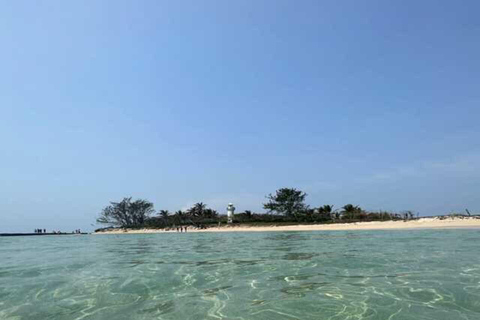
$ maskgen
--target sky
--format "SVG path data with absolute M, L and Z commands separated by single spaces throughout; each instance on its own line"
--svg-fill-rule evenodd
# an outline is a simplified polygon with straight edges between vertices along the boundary
M 306 192 L 308 205 L 334 204 L 336 209 L 350 202 L 368 210 L 412 211 L 424 216 L 469 211 L 480 212 L 480 1 L 304 1 L 262 0 L 222 1 L 93 1 L 15 1 L 0 1 L 0 232 L 31 232 L 35 228 L 69 231 L 79 228 L 88 232 L 99 226 L 94 223 L 102 208 L 127 196 L 151 200 L 157 209 L 180 210 L 202 201 L 223 214 L 229 201 L 234 203 L 238 211 L 251 210 L 262 213 L 266 195 L 281 187 L 294 187 Z

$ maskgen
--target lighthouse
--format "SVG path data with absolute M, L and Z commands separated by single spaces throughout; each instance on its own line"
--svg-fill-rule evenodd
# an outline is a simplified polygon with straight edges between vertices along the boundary
M 229 203 L 227 207 L 227 219 L 228 223 L 232 223 L 233 221 L 233 217 L 235 209 L 234 205 L 232 204 L 234 203 Z

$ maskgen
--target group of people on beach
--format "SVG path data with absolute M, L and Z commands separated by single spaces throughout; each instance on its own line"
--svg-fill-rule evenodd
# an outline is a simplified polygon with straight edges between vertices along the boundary
M 177 227 L 176 230 L 178 232 L 187 232 L 187 226 L 183 226 L 185 227 Z
M 38 228 L 40 229 L 36 229 L 35 228 L 34 233 L 46 233 L 46 229 L 42 229 Z

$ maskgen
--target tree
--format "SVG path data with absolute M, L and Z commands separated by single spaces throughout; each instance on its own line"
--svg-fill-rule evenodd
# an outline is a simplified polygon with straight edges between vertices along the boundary
M 213 219 L 218 217 L 218 212 L 216 210 L 209 208 L 207 208 L 203 213 L 203 217 L 206 218 Z
M 206 204 L 205 204 L 201 202 L 195 204 L 189 209 L 187 210 L 187 214 L 192 217 L 203 217 L 207 208 Z
M 181 224 L 182 224 L 185 217 L 185 213 L 181 210 L 177 210 L 173 216 L 174 220 L 174 223 Z
M 110 205 L 104 208 L 100 214 L 99 218 L 97 220 L 98 223 L 122 227 L 135 227 L 142 226 L 154 211 L 154 204 L 148 201 L 140 199 L 132 202 L 130 197 L 126 197 L 120 202 L 110 202 Z
M 348 204 L 342 207 L 342 214 L 343 218 L 348 219 L 353 219 L 358 215 L 363 213 L 363 211 L 359 206 L 355 206 L 351 204 Z
M 304 202 L 307 194 L 301 191 L 294 188 L 282 188 L 278 189 L 274 195 L 270 194 L 266 197 L 269 201 L 263 205 L 265 210 L 266 208 L 270 212 L 275 212 L 279 214 L 284 215 L 288 217 L 295 217 L 296 219 L 308 209 L 308 206 Z
M 215 218 L 218 216 L 218 212 L 210 208 L 207 208 L 207 205 L 201 202 L 197 203 L 187 210 L 188 217 L 200 219 L 207 218 L 211 219 Z
M 333 205 L 323 205 L 317 209 L 319 215 L 326 218 L 330 220 L 333 220 Z
M 158 213 L 159 216 L 164 226 L 168 225 L 170 213 L 168 210 L 160 210 Z
M 168 217 L 170 214 L 171 213 L 167 210 L 160 210 L 158 214 L 158 215 L 164 219 L 168 219 Z

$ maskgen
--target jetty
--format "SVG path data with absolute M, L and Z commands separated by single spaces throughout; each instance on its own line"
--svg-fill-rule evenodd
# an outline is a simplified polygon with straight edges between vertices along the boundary
M 68 235 L 85 235 L 89 234 L 84 232 L 82 233 L 67 233 L 61 232 L 63 233 L 0 233 L 0 237 L 19 236 L 49 236 L 55 235 L 53 236 Z

